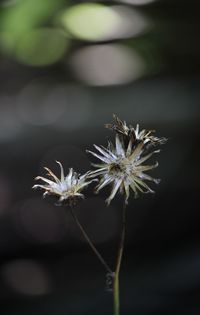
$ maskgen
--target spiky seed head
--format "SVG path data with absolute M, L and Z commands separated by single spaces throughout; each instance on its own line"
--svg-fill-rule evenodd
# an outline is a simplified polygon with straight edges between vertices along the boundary
M 90 178 L 88 181 L 89 172 L 83 175 L 76 173 L 71 167 L 68 173 L 65 177 L 62 164 L 58 161 L 55 161 L 60 167 L 61 174 L 59 179 L 48 167 L 44 167 L 47 172 L 47 174 L 51 179 L 40 176 L 38 176 L 34 179 L 44 181 L 44 184 L 37 184 L 33 186 L 33 189 L 40 188 L 44 190 L 43 196 L 50 195 L 57 196 L 59 204 L 64 204 L 66 203 L 71 205 L 76 203 L 79 198 L 84 198 L 84 194 L 83 196 L 82 191 L 86 187 L 95 180 Z
M 159 138 L 154 136 L 155 130 L 148 130 L 142 129 L 140 132 L 139 128 L 139 124 L 137 124 L 135 128 L 131 125 L 127 125 L 126 121 L 122 121 L 117 115 L 113 114 L 114 122 L 113 124 L 106 124 L 105 127 L 114 131 L 122 137 L 125 144 L 127 144 L 127 139 L 128 141 L 132 138 L 133 145 L 141 141 L 142 141 L 146 144 L 148 144 L 148 148 L 158 145 L 165 144 L 167 140 L 168 139 L 163 137 Z
M 115 140 L 115 147 L 110 141 L 107 148 L 101 146 L 93 145 L 99 153 L 88 151 L 90 153 L 102 162 L 99 164 L 93 164 L 97 169 L 90 173 L 90 177 L 96 177 L 101 178 L 96 188 L 97 193 L 103 188 L 110 184 L 112 185 L 112 189 L 110 194 L 106 201 L 109 204 L 116 194 L 119 191 L 125 195 L 125 202 L 128 203 L 130 192 L 130 188 L 134 193 L 135 197 L 138 197 L 138 192 L 147 193 L 154 193 L 154 191 L 147 185 L 145 181 L 151 181 L 157 184 L 161 181 L 159 179 L 155 179 L 145 173 L 145 172 L 153 169 L 158 166 L 158 162 L 152 165 L 144 165 L 143 163 L 147 160 L 154 154 L 160 152 L 160 150 L 154 150 L 153 152 L 146 154 L 146 143 L 142 140 L 136 143 L 132 136 L 129 140 L 128 145 L 125 145 L 123 138 L 117 132 Z

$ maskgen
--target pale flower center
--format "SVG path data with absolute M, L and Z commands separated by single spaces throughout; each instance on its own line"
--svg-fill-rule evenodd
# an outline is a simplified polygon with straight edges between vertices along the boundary
M 120 159 L 114 163 L 110 164 L 109 171 L 110 175 L 115 176 L 122 178 L 125 178 L 131 175 L 134 169 L 134 167 L 132 163 L 126 158 Z
M 73 185 L 73 186 L 66 185 L 68 184 L 65 182 L 60 182 L 59 185 L 57 185 L 58 190 L 60 194 L 65 195 L 74 195 L 77 191 L 77 186 Z

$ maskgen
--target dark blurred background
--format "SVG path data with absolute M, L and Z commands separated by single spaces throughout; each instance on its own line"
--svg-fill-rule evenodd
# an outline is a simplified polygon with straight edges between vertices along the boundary
M 145 195 L 138 199 L 131 198 L 128 207 L 128 221 L 125 253 L 121 273 L 121 314 L 139 315 L 182 314 L 195 315 L 200 313 L 200 216 L 198 207 L 199 201 L 199 106 L 200 90 L 199 79 L 200 67 L 199 14 L 198 1 L 154 0 L 89 1 L 45 0 L 1 0 L 0 5 L 0 256 L 0 315 L 23 314 L 62 315 L 97 314 L 112 314 L 112 294 L 106 291 L 106 276 L 103 268 L 88 247 L 74 223 L 67 209 L 55 206 L 50 200 L 42 200 L 40 191 L 31 191 L 35 175 L 44 175 L 43 166 L 49 166 L 57 175 L 59 171 L 55 160 L 61 161 L 66 171 L 71 166 L 83 173 L 91 167 L 85 148 L 92 148 L 93 143 L 106 145 L 108 138 L 114 135 L 103 127 L 105 123 L 111 122 L 113 112 L 135 126 L 138 122 L 142 128 L 156 129 L 157 135 L 170 138 L 158 157 L 159 166 L 151 175 L 162 179 L 161 185 L 157 186 L 155 196 Z M 87 199 L 77 206 L 76 211 L 78 216 L 97 246 L 112 267 L 114 263 L 119 236 L 122 201 L 119 195 L 108 208 L 104 201 L 109 192 L 108 187 L 96 197 L 90 188 Z

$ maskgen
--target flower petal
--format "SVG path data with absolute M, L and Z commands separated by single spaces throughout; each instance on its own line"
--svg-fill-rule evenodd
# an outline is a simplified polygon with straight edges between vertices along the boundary
M 68 175 L 65 177 L 65 182 L 66 182 L 68 187 L 69 187 L 73 184 L 72 183 L 73 169 L 71 168 L 70 167 Z
M 154 163 L 156 164 L 150 165 L 142 165 L 138 166 L 134 169 L 136 169 L 136 172 L 141 172 L 150 170 L 156 168 L 158 166 L 158 162 Z
M 154 151 L 147 155 L 141 158 L 137 161 L 135 162 L 136 166 L 140 165 L 141 164 L 151 157 L 153 154 L 161 152 L 159 151 L 161 150 L 158 150 Z
M 125 152 L 123 146 L 123 144 L 120 140 L 118 134 L 116 134 L 116 151 L 117 155 L 125 157 L 123 156 L 125 156 Z
M 64 172 L 62 164 L 58 161 L 55 162 L 58 164 L 59 164 L 61 172 L 61 181 L 60 179 L 61 182 L 64 181 Z
M 134 192 L 134 197 L 137 198 L 138 197 L 138 193 L 136 187 L 134 180 L 130 185 L 131 188 Z
M 111 183 L 113 180 L 112 178 L 108 178 L 106 179 L 102 179 L 100 183 L 96 186 L 95 190 L 97 193 L 104 187 Z
M 126 181 L 124 181 L 124 185 L 125 195 L 126 196 L 125 201 L 126 205 L 128 203 L 129 193 L 130 195 L 129 190 L 129 186 Z
M 112 162 L 113 160 L 113 158 L 111 154 L 106 152 L 105 148 L 101 147 L 98 146 L 94 144 L 94 146 L 96 149 L 97 150 L 104 156 Z
M 49 184 L 50 185 L 54 184 L 55 186 L 55 182 L 53 182 L 53 181 L 43 177 L 39 176 L 38 176 L 34 179 L 37 180 L 41 180 Z
M 135 163 L 140 157 L 143 152 L 143 148 L 144 146 L 143 142 L 140 142 L 136 147 L 133 152 L 129 158 L 131 161 Z
M 137 177 L 134 177 L 134 180 L 136 184 L 138 184 L 143 187 L 146 188 L 147 192 L 149 192 L 154 193 L 154 192 L 145 182 L 141 180 Z
M 161 180 L 160 179 L 156 179 L 146 174 L 142 173 L 138 176 L 142 179 L 152 181 L 157 184 L 159 184 Z
M 49 168 L 45 167 L 44 168 L 46 171 L 47 169 L 48 175 L 49 175 L 53 178 L 55 178 L 53 179 L 57 182 L 55 183 L 59 183 L 59 179 L 57 177 Z
M 131 154 L 133 144 L 132 137 L 129 141 L 128 147 L 127 148 L 126 155 L 128 158 Z
M 51 188 L 45 185 L 44 185 L 37 184 L 33 186 L 32 189 L 36 189 L 39 188 L 47 190 L 49 190 L 50 192 Z
M 89 150 L 86 151 L 94 156 L 107 164 L 110 163 L 110 160 L 93 152 Z
M 122 180 L 115 180 L 113 187 L 113 188 L 110 195 L 106 200 L 107 204 L 109 205 L 111 201 L 115 196 L 122 182 Z

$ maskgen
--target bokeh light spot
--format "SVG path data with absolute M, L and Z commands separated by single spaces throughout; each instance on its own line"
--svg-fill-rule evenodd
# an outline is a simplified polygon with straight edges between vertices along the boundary
M 12 261 L 3 266 L 1 270 L 2 275 L 6 283 L 14 290 L 18 293 L 30 296 L 38 296 L 43 295 L 49 293 L 50 289 L 50 283 L 49 278 L 46 272 L 42 266 L 38 263 L 31 260 L 21 259 L 17 259 L 19 260 Z
M 120 18 L 116 12 L 109 7 L 105 6 L 101 4 L 89 3 L 83 3 L 85 4 L 80 4 L 70 7 L 66 12 L 62 14 L 61 18 L 61 22 L 72 35 L 78 38 L 85 40 L 93 41 L 109 39 L 111 35 L 120 22 Z
M 86 126 L 90 118 L 92 106 L 92 103 L 89 92 L 83 87 L 76 85 L 64 85 L 58 87 L 51 96 L 51 102 L 49 99 L 48 106 L 48 113 L 49 111 L 49 104 L 56 110 L 58 105 L 58 108 L 61 103 L 64 105 L 62 115 L 55 121 L 54 126 L 56 129 L 63 130 L 72 131 L 80 128 Z M 55 104 L 57 104 L 56 106 L 55 108 Z M 54 99 L 54 104 L 53 102 Z
M 129 7 L 124 5 L 115 5 L 113 6 L 112 7 L 113 11 L 119 16 L 119 21 L 118 25 L 113 32 L 113 39 L 119 39 L 140 36 L 149 30 L 151 26 L 149 19 L 141 13 L 132 8 Z
M 157 0 L 120 0 L 118 1 L 123 3 L 135 5 L 141 6 L 139 5 L 146 5 L 154 2 Z
M 18 96 L 18 113 L 23 122 L 33 125 L 39 126 L 52 124 L 63 114 L 64 108 L 64 104 L 59 102 L 59 99 L 55 103 L 54 91 L 56 90 L 56 86 L 54 86 L 49 82 L 38 81 L 36 80 L 25 86 L 21 91 Z
M 98 86 L 109 85 L 124 84 L 136 79 L 142 76 L 145 69 L 145 65 L 143 59 L 133 50 L 121 45 L 113 44 L 107 45 L 95 45 L 83 48 L 79 50 L 72 56 L 71 61 L 71 65 L 73 70 L 78 78 L 83 81 L 90 85 Z
M 75 130 L 85 125 L 89 119 L 91 111 L 91 103 L 90 96 L 87 90 L 77 85 L 57 84 L 52 84 L 52 82 L 36 80 L 24 87 L 19 94 L 18 99 L 18 113 L 22 121 L 31 125 L 39 126 L 48 125 L 53 125 L 55 129 L 68 130 Z
M 21 122 L 18 118 L 16 114 L 15 101 L 15 99 L 9 96 L 4 96 L 0 97 L 0 142 L 6 142 L 10 140 L 16 139 L 17 137 L 21 135 L 22 131 L 22 127 Z
M 0 41 L 0 48 L 7 54 L 12 55 L 12 57 L 16 57 L 16 51 L 20 49 L 16 46 L 19 41 L 23 40 L 23 45 L 25 45 L 24 40 L 25 42 L 24 36 L 29 37 L 34 28 L 41 26 L 53 16 L 57 10 L 61 8 L 63 0 L 52 1 L 46 0 L 3 0 L 1 4 L 4 7 L 1 13 L 1 18 Z M 22 58 L 24 63 L 30 64 L 30 57 L 27 57 L 27 53 L 28 47 L 21 48 L 22 52 Z M 26 39 L 26 42 L 31 41 L 31 39 Z M 26 46 L 30 46 L 29 42 Z M 29 52 L 30 54 L 30 47 Z
M 43 66 L 50 65 L 56 62 L 61 59 L 65 52 L 68 44 L 66 37 L 63 31 L 58 29 L 44 28 L 37 28 L 39 29 L 30 30 L 22 34 L 18 40 L 16 47 L 16 52 L 15 50 L 16 57 L 19 61 L 25 64 L 33 66 Z

